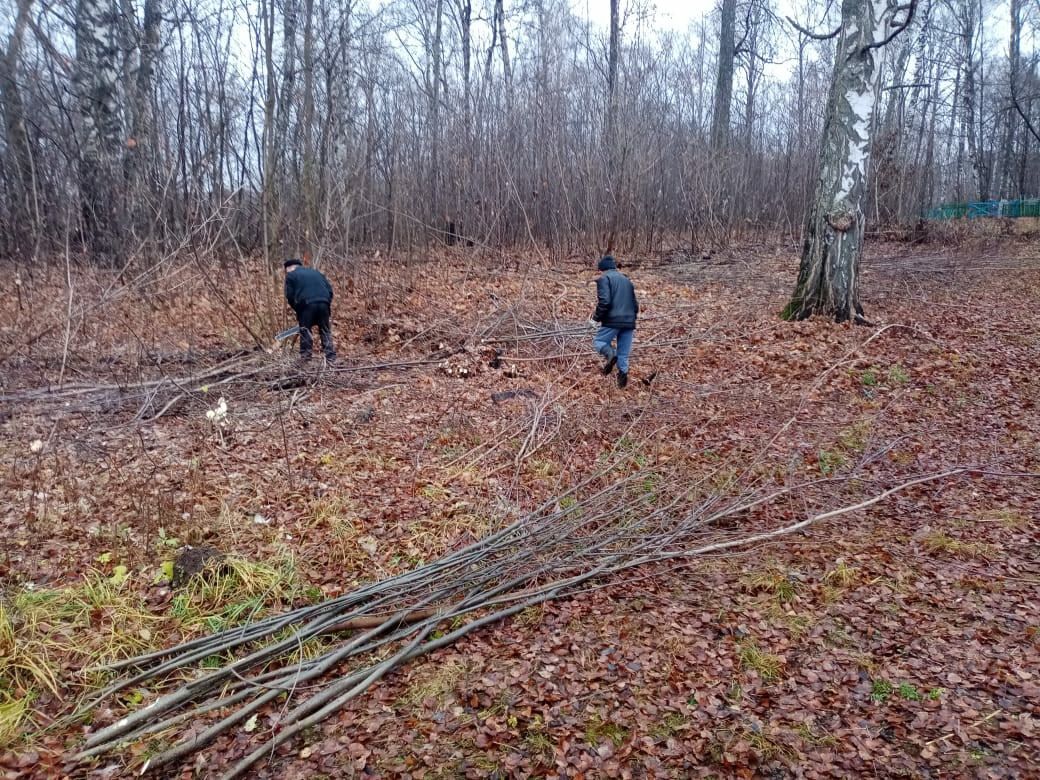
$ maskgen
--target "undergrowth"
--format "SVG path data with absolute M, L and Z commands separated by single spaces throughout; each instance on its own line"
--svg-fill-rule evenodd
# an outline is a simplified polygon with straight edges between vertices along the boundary
M 298 576 L 294 559 L 287 554 L 271 563 L 257 563 L 229 557 L 203 576 L 194 578 L 165 604 L 155 607 L 147 601 L 148 589 L 135 588 L 135 578 L 120 566 L 112 576 L 92 569 L 75 585 L 50 589 L 23 588 L 0 602 L 0 748 L 32 744 L 40 735 L 46 721 L 37 706 L 44 699 L 62 701 L 62 715 L 74 711 L 83 697 L 108 682 L 107 664 L 161 648 L 173 637 L 182 640 L 226 629 L 263 616 L 266 612 L 302 599 L 313 600 L 316 590 L 304 586 Z M 131 691 L 122 703 L 135 707 L 155 692 Z M 300 652 L 315 653 L 319 648 L 306 647 Z

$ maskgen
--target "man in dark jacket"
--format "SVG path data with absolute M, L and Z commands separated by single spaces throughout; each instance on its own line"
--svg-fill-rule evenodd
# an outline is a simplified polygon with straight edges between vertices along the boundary
M 300 330 L 300 348 L 301 358 L 307 359 L 311 357 L 313 346 L 311 327 L 318 326 L 321 345 L 327 360 L 331 362 L 336 356 L 332 338 L 330 322 L 333 293 L 332 286 L 324 275 L 315 269 L 304 267 L 300 259 L 288 259 L 284 261 L 285 277 L 285 294 L 287 301 L 296 314 Z
M 616 364 L 618 368 L 617 384 L 623 389 L 628 383 L 629 360 L 639 308 L 633 285 L 629 279 L 618 271 L 614 258 L 608 255 L 599 260 L 598 270 L 602 272 L 597 281 L 597 306 L 591 318 L 600 325 L 594 339 L 594 348 L 607 360 L 602 369 L 603 375 L 609 375 Z M 616 339 L 616 349 L 612 344 Z

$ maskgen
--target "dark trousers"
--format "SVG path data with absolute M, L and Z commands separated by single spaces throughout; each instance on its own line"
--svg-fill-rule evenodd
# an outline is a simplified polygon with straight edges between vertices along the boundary
M 313 347 L 311 328 L 317 326 L 319 330 L 321 345 L 327 359 L 331 360 L 336 357 L 331 331 L 330 320 L 331 315 L 329 302 L 303 304 L 297 312 L 298 323 L 300 327 L 300 352 L 302 357 L 310 358 Z

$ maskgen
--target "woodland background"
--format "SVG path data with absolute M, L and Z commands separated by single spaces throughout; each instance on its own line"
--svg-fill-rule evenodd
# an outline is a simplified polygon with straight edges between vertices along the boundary
M 652 3 L 612 1 L 607 29 L 592 24 L 563 0 L 391 0 L 385 3 L 315 0 L 119 0 L 46 3 L 6 0 L 0 80 L 4 125 L 0 162 L 0 247 L 6 256 L 45 258 L 68 247 L 102 264 L 149 263 L 190 246 L 229 256 L 346 256 L 356 249 L 407 250 L 460 240 L 502 247 L 539 246 L 558 254 L 586 246 L 624 251 L 659 249 L 680 238 L 696 248 L 719 244 L 750 228 L 799 234 L 812 190 L 836 42 L 820 38 L 837 27 L 839 4 L 726 0 L 682 31 L 657 28 Z M 873 119 L 868 219 L 873 227 L 914 226 L 925 210 L 944 202 L 1036 197 L 1040 191 L 1040 86 L 1037 39 L 1040 9 L 1030 0 L 929 0 L 918 5 L 912 28 L 884 48 L 880 75 L 881 98 Z

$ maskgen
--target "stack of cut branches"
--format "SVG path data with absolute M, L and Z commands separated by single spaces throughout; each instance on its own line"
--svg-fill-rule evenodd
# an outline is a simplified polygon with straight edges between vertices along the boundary
M 153 420 L 189 408 L 202 413 L 219 393 L 236 398 L 255 398 L 261 391 L 294 389 L 319 384 L 344 384 L 351 375 L 386 370 L 403 370 L 438 364 L 439 360 L 431 359 L 370 363 L 352 365 L 338 364 L 326 365 L 318 361 L 304 371 L 296 362 L 261 351 L 240 352 L 228 359 L 191 375 L 179 376 L 162 375 L 131 382 L 82 382 L 17 390 L 0 395 L 0 404 L 59 405 L 64 413 L 108 413 L 136 409 L 134 421 Z
M 474 630 L 538 604 L 581 591 L 595 579 L 650 562 L 709 554 L 801 530 L 811 523 L 871 505 L 894 493 L 921 483 L 964 473 L 958 470 L 924 476 L 903 483 L 856 504 L 813 515 L 782 527 L 769 527 L 755 510 L 789 495 L 804 498 L 810 484 L 769 491 L 760 486 L 728 499 L 700 484 L 672 490 L 670 498 L 660 486 L 648 486 L 640 474 L 612 480 L 606 468 L 573 489 L 475 543 L 419 568 L 364 586 L 339 597 L 106 667 L 122 676 L 82 707 L 81 716 L 130 686 L 182 683 L 142 708 L 91 734 L 76 759 L 86 760 L 151 735 L 182 732 L 181 742 L 150 759 L 145 769 L 169 765 L 204 747 L 217 737 L 284 698 L 272 732 L 224 776 L 237 778 L 279 746 L 330 715 L 410 660 L 450 644 Z M 215 656 L 232 659 L 219 668 L 199 669 L 202 662 Z M 315 656 L 312 649 L 319 637 L 321 653 Z

